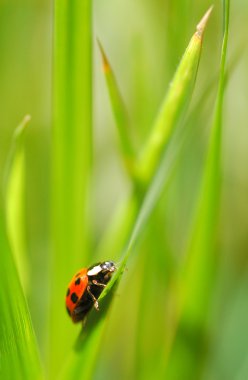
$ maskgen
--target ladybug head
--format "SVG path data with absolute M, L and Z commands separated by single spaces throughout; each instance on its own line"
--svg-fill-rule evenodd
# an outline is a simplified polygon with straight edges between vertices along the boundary
M 116 269 L 115 263 L 112 261 L 107 261 L 105 262 L 104 262 L 100 265 L 102 270 L 102 272 L 114 272 Z
M 110 261 L 106 261 L 104 262 L 98 263 L 89 268 L 87 272 L 87 275 L 91 282 L 96 281 L 102 284 L 106 285 L 109 280 L 116 269 L 114 262 Z
M 114 262 L 110 261 L 106 261 L 104 262 L 98 263 L 88 268 L 87 275 L 90 277 L 100 276 L 104 276 L 107 274 L 111 276 L 112 274 L 116 269 Z

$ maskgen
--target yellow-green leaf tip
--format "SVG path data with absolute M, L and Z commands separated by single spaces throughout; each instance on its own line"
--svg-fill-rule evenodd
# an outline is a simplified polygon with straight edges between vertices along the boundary
M 23 131 L 27 125 L 30 122 L 31 118 L 31 117 L 28 113 L 23 119 L 22 121 L 16 129 L 14 133 L 14 138 L 17 138 Z
M 104 50 L 102 45 L 100 41 L 99 40 L 98 38 L 97 41 L 97 42 L 101 53 L 103 65 L 103 72 L 106 73 L 110 71 L 110 65 Z
M 30 123 L 31 117 L 32 116 L 28 114 L 24 116 L 23 123 L 27 124 L 29 121 Z
M 213 9 L 213 4 L 204 15 L 201 20 L 198 24 L 196 28 L 197 32 L 196 32 L 199 37 L 202 37 L 206 27 L 208 21 Z

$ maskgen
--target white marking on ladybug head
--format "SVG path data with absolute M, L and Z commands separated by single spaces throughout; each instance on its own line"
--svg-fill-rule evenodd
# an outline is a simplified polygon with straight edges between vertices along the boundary
M 114 272 L 116 270 L 116 266 L 115 266 L 114 262 L 110 261 L 107 261 L 103 263 L 102 262 L 101 266 L 104 271 Z
M 88 269 L 87 275 L 90 276 L 94 276 L 98 274 L 102 271 L 102 269 L 100 265 L 97 265 L 95 266 L 89 270 Z

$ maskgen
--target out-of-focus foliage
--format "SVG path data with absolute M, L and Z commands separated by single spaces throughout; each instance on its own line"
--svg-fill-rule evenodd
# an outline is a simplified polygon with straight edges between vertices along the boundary
M 190 108 L 184 121 L 184 127 L 189 131 L 173 176 L 146 228 L 137 256 L 129 262 L 110 311 L 94 375 L 94 379 L 111 378 L 148 379 L 163 376 L 165 357 L 170 358 L 169 352 L 179 313 L 174 295 L 180 294 L 177 289 L 186 252 L 207 152 L 216 96 L 222 38 L 222 1 L 216 0 L 205 37 L 196 85 Z M 101 251 L 102 238 L 118 209 L 130 194 L 130 182 L 120 157 L 115 124 L 101 66 L 101 58 L 96 40 L 100 39 L 111 63 L 127 110 L 135 149 L 139 152 L 147 140 L 156 113 L 198 21 L 211 4 L 205 0 L 200 2 L 189 0 L 142 1 L 122 0 L 95 1 L 93 9 L 93 54 L 94 76 L 93 98 L 94 134 L 93 173 L 90 209 L 93 249 L 81 255 L 88 258 L 88 262 L 81 261 L 82 267 L 96 261 L 94 253 Z M 227 68 L 234 57 L 239 56 L 227 76 L 223 117 L 220 205 L 215 246 L 215 260 L 210 301 L 207 306 L 203 329 L 182 329 L 185 344 L 183 350 L 176 351 L 174 366 L 197 368 L 193 376 L 206 380 L 244 380 L 248 377 L 247 320 L 248 262 L 247 258 L 248 244 L 248 204 L 247 199 L 248 177 L 247 166 L 248 156 L 247 103 L 248 93 L 248 51 L 245 39 L 248 20 L 248 5 L 246 0 L 236 0 L 231 3 Z M 0 172 L 3 172 L 14 130 L 25 114 L 30 113 L 33 119 L 25 135 L 26 188 L 25 201 L 26 234 L 29 277 L 26 292 L 43 362 L 48 363 L 48 323 L 51 269 L 50 220 L 51 137 L 52 115 L 51 93 L 52 81 L 52 34 L 53 10 L 51 1 L 3 0 L 0 5 L 0 87 L 1 109 L 0 136 Z M 69 318 L 63 322 L 65 331 L 73 330 Z M 190 361 L 185 360 L 185 347 L 190 349 Z M 76 335 L 80 330 L 80 326 L 73 326 Z M 68 272 L 68 282 L 74 273 Z M 196 356 L 193 348 L 199 349 Z

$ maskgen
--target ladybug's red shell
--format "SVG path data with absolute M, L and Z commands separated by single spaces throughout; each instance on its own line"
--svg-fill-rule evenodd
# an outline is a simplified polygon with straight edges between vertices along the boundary
M 66 305 L 68 313 L 72 316 L 74 311 L 83 295 L 87 287 L 88 283 L 87 268 L 83 268 L 74 276 L 69 284 L 66 296 Z
M 99 310 L 98 301 L 97 301 L 104 288 L 110 280 L 112 276 L 116 269 L 115 263 L 111 261 L 107 261 L 98 263 L 88 268 L 84 268 L 79 271 L 73 278 L 69 284 L 66 297 L 66 307 L 69 314 L 73 322 L 76 323 L 84 320 L 87 314 L 92 308 L 94 306 L 96 310 Z

